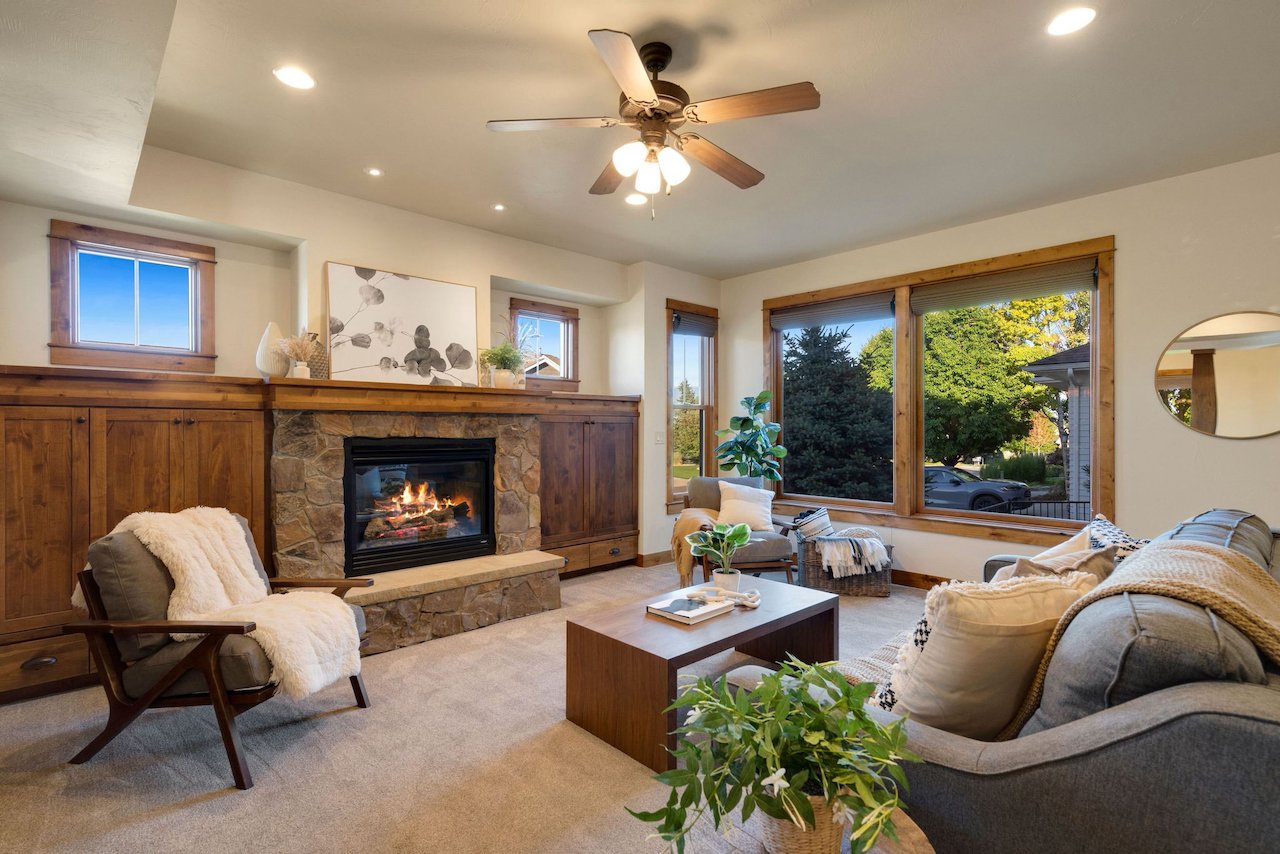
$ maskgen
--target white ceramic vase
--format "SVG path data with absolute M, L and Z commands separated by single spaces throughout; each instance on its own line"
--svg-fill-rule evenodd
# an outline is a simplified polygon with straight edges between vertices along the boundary
M 719 569 L 713 569 L 712 574 L 712 579 L 713 585 L 724 590 L 738 592 L 741 575 L 737 570 L 725 572 Z
M 289 373 L 289 378 L 311 379 L 311 370 L 309 365 L 305 363 L 295 363 Z
M 492 372 L 492 383 L 494 388 L 503 389 L 512 389 L 516 387 L 516 375 L 514 371 L 494 368 Z
M 278 350 L 278 343 L 283 337 L 280 329 L 274 321 L 269 322 L 260 340 L 256 353 L 255 364 L 264 379 L 285 377 L 289 373 L 290 365 L 290 359 Z

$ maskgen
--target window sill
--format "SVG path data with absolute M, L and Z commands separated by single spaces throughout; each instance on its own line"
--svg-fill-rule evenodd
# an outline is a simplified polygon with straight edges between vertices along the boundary
M 799 510 L 826 507 L 834 520 L 856 522 L 887 527 L 1037 546 L 1057 545 L 1083 528 L 1083 522 L 1047 520 L 1008 522 L 968 514 L 922 513 L 904 516 L 887 507 L 883 509 L 845 501 L 781 496 L 775 500 L 775 507 L 782 506 Z
M 50 362 L 54 365 L 68 365 L 92 367 L 175 371 L 213 374 L 217 355 L 180 351 L 146 351 L 109 346 L 51 344 L 50 349 Z
M 526 390 L 550 392 L 568 392 L 575 393 L 579 391 L 580 381 L 576 379 L 563 379 L 540 378 L 531 376 L 525 378 Z

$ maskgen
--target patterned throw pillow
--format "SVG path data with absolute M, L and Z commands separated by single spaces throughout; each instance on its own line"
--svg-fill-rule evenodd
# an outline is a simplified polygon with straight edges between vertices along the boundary
M 1113 545 L 1117 547 L 1115 562 L 1117 564 L 1151 542 L 1150 540 L 1137 538 L 1125 532 L 1100 513 L 1095 518 L 1087 527 L 1089 538 L 1089 548 L 1095 550 Z
M 828 536 L 834 534 L 834 529 L 830 521 L 828 512 L 824 507 L 803 512 L 795 517 L 794 521 L 796 533 L 803 539 L 811 539 L 821 536 Z

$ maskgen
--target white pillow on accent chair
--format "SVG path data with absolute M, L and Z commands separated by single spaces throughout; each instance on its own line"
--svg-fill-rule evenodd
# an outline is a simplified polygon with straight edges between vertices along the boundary
M 721 481 L 719 485 L 721 502 L 718 521 L 722 523 L 733 525 L 745 523 L 754 531 L 773 531 L 772 512 L 773 491 Z

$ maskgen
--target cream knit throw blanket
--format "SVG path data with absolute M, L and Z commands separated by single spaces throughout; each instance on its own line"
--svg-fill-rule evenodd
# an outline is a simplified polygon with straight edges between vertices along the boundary
M 1015 737 L 1037 709 L 1043 692 L 1044 679 L 1056 646 L 1074 617 L 1090 604 L 1106 597 L 1129 593 L 1146 593 L 1164 596 L 1208 608 L 1241 631 L 1274 663 L 1280 664 L 1280 584 L 1255 562 L 1235 551 L 1215 545 L 1186 541 L 1160 541 L 1146 546 L 1122 562 L 1109 577 L 1074 603 L 1062 617 L 1051 636 L 1031 689 L 1019 712 L 997 739 L 1004 740 Z
M 354 615 L 347 604 L 327 591 L 300 591 L 287 594 L 272 594 L 257 571 L 243 529 L 231 513 L 223 508 L 194 507 L 175 513 L 142 512 L 129 515 L 112 532 L 129 531 L 166 566 L 174 582 L 167 613 L 170 620 L 255 621 L 256 629 L 248 635 L 261 645 L 272 667 L 271 682 L 277 682 L 285 695 L 302 698 L 330 684 L 360 672 L 359 639 Z M 202 635 L 174 633 L 174 641 L 192 640 Z M 78 588 L 72 602 L 83 609 L 83 596 Z
M 690 546 L 685 540 L 685 536 L 700 530 L 703 525 L 715 525 L 719 514 L 714 510 L 703 508 L 686 508 L 681 512 L 674 525 L 671 545 L 674 559 L 679 575 L 681 586 L 686 587 L 692 585 L 692 572 L 694 561 Z

